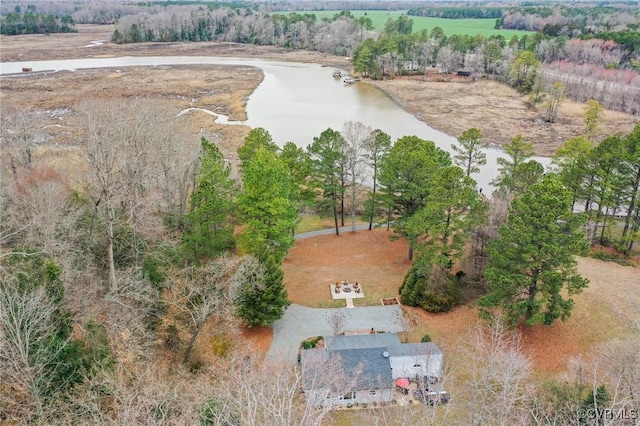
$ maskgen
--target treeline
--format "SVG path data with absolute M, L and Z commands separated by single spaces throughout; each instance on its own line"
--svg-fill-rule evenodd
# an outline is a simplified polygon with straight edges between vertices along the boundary
M 481 198 L 464 184 L 464 176 L 485 164 L 483 136 L 475 129 L 468 129 L 459 138 L 452 159 L 436 150 L 427 155 L 429 147 L 419 140 L 410 141 L 412 149 L 404 145 L 408 138 L 398 140 L 381 163 L 380 197 L 389 201 L 394 212 L 393 230 L 406 238 L 415 251 L 413 263 L 399 291 L 403 303 L 434 312 L 447 311 L 460 302 L 478 299 L 481 316 L 491 322 L 500 317 L 503 325 L 551 324 L 558 319 L 567 320 L 575 303 L 564 295 L 579 294 L 589 283 L 577 273 L 574 255 L 587 254 L 588 244 L 614 247 L 621 258 L 628 255 L 640 239 L 640 125 L 629 134 L 609 137 L 595 147 L 591 139 L 602 114 L 602 108 L 593 100 L 585 111 L 586 133 L 567 142 L 554 157 L 554 169 L 547 170 L 533 158 L 533 145 L 519 134 L 504 146 L 506 157 L 498 160 L 500 175 L 492 182 L 496 189 L 490 201 Z M 412 178 L 427 180 L 435 191 L 410 184 Z M 404 178 L 399 181 L 387 180 L 391 170 L 391 176 Z M 402 160 L 394 158 L 399 150 L 404 152 Z M 402 167 L 411 168 L 411 174 L 402 172 Z M 422 156 L 414 151 L 424 149 Z
M 113 42 L 225 41 L 314 50 L 345 56 L 353 56 L 354 70 L 362 75 L 378 79 L 408 73 L 425 73 L 436 70 L 448 73 L 461 70 L 475 77 L 488 76 L 502 82 L 511 84 L 523 93 L 547 91 L 555 81 L 564 82 L 567 95 L 578 100 L 596 99 L 608 108 L 634 114 L 640 111 L 640 94 L 636 74 L 640 68 L 637 33 L 627 31 L 596 34 L 585 40 L 568 35 L 556 36 L 542 32 L 509 39 L 496 35 L 490 37 L 446 34 L 440 27 L 414 34 L 412 18 L 403 15 L 387 21 L 381 33 L 373 32 L 371 20 L 365 16 L 357 18 L 347 11 L 336 13 L 332 18 L 319 20 L 313 13 L 268 14 L 250 9 L 194 9 L 183 6 L 123 17 L 117 22 Z M 518 58 L 524 51 L 533 52 L 538 62 L 533 61 L 519 72 L 514 68 L 524 64 Z M 575 72 L 560 73 L 573 67 Z
M 286 15 L 255 12 L 250 9 L 223 9 L 209 10 L 182 8 L 155 14 L 142 14 L 123 17 L 118 21 L 112 40 L 117 43 L 183 41 L 223 41 L 245 43 L 314 50 L 339 55 L 350 55 L 358 44 L 366 37 L 372 35 L 366 21 L 354 19 L 343 14 L 329 20 L 318 21 L 313 14 L 300 14 L 294 13 Z
M 407 15 L 415 16 L 433 17 L 451 19 L 472 19 L 501 18 L 503 15 L 503 8 L 497 7 L 416 7 L 407 10 Z
M 576 36 L 590 34 L 603 31 L 619 31 L 627 29 L 637 31 L 640 23 L 640 15 L 637 9 L 637 5 L 621 3 L 614 6 L 568 6 L 560 4 L 551 6 L 533 6 L 505 8 L 502 16 L 497 23 L 497 28 L 533 31 L 545 31 L 546 26 L 548 32 L 556 32 L 561 35 L 569 35 Z
M 581 209 L 587 217 L 587 230 L 591 243 L 614 247 L 623 254 L 629 254 L 637 240 L 638 232 L 640 228 L 640 159 L 637 151 L 640 144 L 640 126 L 636 126 L 629 135 L 608 137 L 594 148 L 588 135 L 568 140 L 558 151 L 553 161 L 559 169 L 559 175 L 572 196 L 572 209 L 580 204 Z M 588 104 L 587 119 L 590 128 L 601 113 L 600 107 L 592 101 Z
M 462 70 L 473 77 L 487 76 L 511 85 L 523 93 L 538 93 L 548 91 L 555 82 L 565 83 L 565 95 L 578 100 L 596 99 L 607 108 L 634 114 L 640 112 L 640 52 L 634 47 L 635 36 L 621 33 L 619 38 L 628 44 L 621 45 L 612 40 L 607 41 L 595 38 L 584 40 L 566 37 L 551 37 L 540 32 L 507 40 L 498 34 L 487 38 L 482 36 L 454 35 L 449 36 L 439 27 L 417 33 L 412 32 L 412 19 L 401 15 L 397 20 L 389 20 L 379 37 L 366 39 L 353 54 L 354 71 L 368 77 L 379 79 L 404 74 L 438 72 L 450 73 Z
M 52 15 L 60 17 L 65 16 L 69 16 L 78 24 L 114 24 L 120 17 L 148 11 L 158 11 L 164 9 L 164 6 L 159 6 L 154 3 L 146 3 L 142 5 L 137 5 L 130 2 L 97 2 L 89 0 L 68 1 L 64 0 L 41 0 L 36 2 L 7 0 L 0 3 L 0 15 L 5 16 L 12 13 L 21 13 L 30 12 L 35 13 L 36 9 L 38 13 L 46 15 Z
M 10 13 L 0 19 L 0 34 L 9 35 L 34 34 L 64 33 L 77 32 L 74 28 L 75 22 L 70 15 L 58 16 L 51 14 L 45 14 L 32 12 L 22 13 L 19 12 L 15 13 Z M 32 8 L 35 10 L 35 6 Z

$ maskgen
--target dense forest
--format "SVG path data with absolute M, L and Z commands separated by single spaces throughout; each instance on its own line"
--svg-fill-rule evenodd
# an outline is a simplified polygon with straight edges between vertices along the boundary
M 39 34 L 62 33 L 73 32 L 75 23 L 73 19 L 70 15 L 58 16 L 51 14 L 36 13 L 36 5 L 29 5 L 23 14 L 21 6 L 15 6 L 14 13 L 10 13 L 0 19 L 0 34 L 12 35 L 29 34 Z

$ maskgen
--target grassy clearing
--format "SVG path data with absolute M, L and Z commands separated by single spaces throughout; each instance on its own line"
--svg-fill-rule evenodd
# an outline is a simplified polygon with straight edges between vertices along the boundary
M 507 40 L 515 35 L 519 37 L 525 35 L 532 34 L 532 32 L 511 30 L 497 30 L 493 28 L 495 24 L 495 19 L 450 19 L 410 16 L 413 21 L 413 29 L 415 33 L 425 28 L 429 31 L 435 27 L 441 27 L 447 36 L 456 34 L 473 36 L 480 34 L 486 37 L 493 35 L 503 35 Z M 352 15 L 356 17 L 365 16 L 365 15 L 371 19 L 376 30 L 381 31 L 388 19 L 396 19 L 401 15 L 406 15 L 406 11 L 364 10 L 352 10 Z M 319 19 L 330 18 L 341 11 L 332 11 L 325 10 L 305 12 L 315 14 Z M 281 13 L 293 13 L 290 11 L 280 12 Z
M 295 229 L 296 234 L 307 232 L 334 228 L 334 220 L 332 216 L 325 216 L 306 214 L 300 215 L 301 221 Z M 351 226 L 351 216 L 345 218 L 345 226 Z M 356 220 L 356 224 L 360 225 L 368 223 L 357 217 Z
M 317 215 L 301 215 L 301 220 L 296 228 L 295 233 L 301 233 L 319 230 L 326 229 L 332 227 L 332 221 L 330 224 L 330 218 L 324 217 Z

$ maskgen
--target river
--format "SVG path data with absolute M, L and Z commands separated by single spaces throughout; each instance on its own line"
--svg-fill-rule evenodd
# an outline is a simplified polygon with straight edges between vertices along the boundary
M 388 133 L 394 140 L 406 135 L 413 135 L 433 141 L 441 148 L 451 152 L 451 145 L 456 142 L 455 138 L 432 128 L 405 111 L 382 91 L 364 82 L 347 85 L 332 77 L 333 69 L 315 64 L 282 62 L 245 58 L 191 56 L 133 57 L 100 58 L 0 63 L 0 75 L 20 73 L 23 67 L 31 68 L 35 72 L 51 72 L 95 68 L 117 68 L 131 66 L 162 66 L 199 64 L 255 66 L 264 72 L 264 80 L 250 96 L 247 103 L 248 126 L 266 128 L 279 146 L 290 140 L 304 149 L 312 142 L 313 138 L 329 127 L 339 131 L 346 121 L 357 121 Z M 487 163 L 474 177 L 486 194 L 491 188 L 489 182 L 497 176 L 497 158 L 505 155 L 499 149 L 487 149 Z M 550 163 L 548 158 L 536 157 L 545 167 Z

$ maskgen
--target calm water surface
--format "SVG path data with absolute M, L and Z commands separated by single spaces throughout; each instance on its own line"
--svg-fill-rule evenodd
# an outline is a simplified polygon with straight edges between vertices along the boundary
M 305 149 L 321 132 L 329 127 L 339 131 L 346 121 L 358 121 L 373 128 L 378 128 L 391 135 L 393 140 L 406 135 L 413 135 L 433 141 L 441 148 L 451 152 L 451 144 L 457 142 L 455 138 L 433 129 L 405 111 L 385 94 L 373 86 L 362 82 L 351 85 L 346 85 L 332 77 L 333 68 L 313 64 L 280 62 L 246 58 L 208 57 L 134 57 L 100 58 L 10 63 L 0 63 L 0 74 L 21 73 L 22 67 L 30 67 L 35 71 L 53 71 L 111 67 L 144 66 L 164 66 L 189 64 L 242 65 L 258 67 L 264 72 L 265 77 L 263 81 L 249 98 L 247 105 L 248 125 L 252 127 L 263 127 L 271 133 L 276 143 L 281 146 L 289 140 Z M 490 148 L 487 152 L 487 164 L 474 176 L 480 188 L 490 189 L 489 182 L 497 176 L 496 160 L 504 154 L 499 150 Z M 546 166 L 550 163 L 548 158 L 535 158 Z

